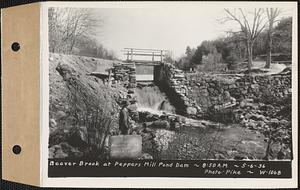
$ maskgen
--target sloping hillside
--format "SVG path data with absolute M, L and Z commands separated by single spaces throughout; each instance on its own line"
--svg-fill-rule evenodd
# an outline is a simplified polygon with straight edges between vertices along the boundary
M 50 158 L 55 157 L 74 157 L 91 156 L 91 154 L 100 155 L 102 150 L 105 137 L 109 133 L 113 133 L 117 128 L 117 122 L 119 106 L 116 101 L 122 92 L 122 87 L 112 88 L 104 84 L 101 79 L 87 74 L 99 70 L 105 70 L 113 65 L 113 61 L 97 59 L 89 57 L 83 57 L 71 55 L 54 54 L 50 54 L 49 61 L 49 99 L 50 103 L 49 107 L 50 129 L 49 147 L 50 149 Z M 92 151 L 90 147 L 94 147 Z

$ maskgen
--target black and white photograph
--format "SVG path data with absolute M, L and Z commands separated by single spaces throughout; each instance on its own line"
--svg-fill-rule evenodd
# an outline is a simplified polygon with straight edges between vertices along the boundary
M 54 6 L 47 8 L 48 29 L 49 105 L 48 168 L 49 177 L 87 177 L 120 176 L 203 177 L 207 175 L 211 177 L 225 176 L 234 177 L 245 176 L 251 177 L 252 172 L 265 178 L 264 171 L 268 178 L 276 177 L 291 178 L 291 163 L 295 156 L 293 145 L 293 138 L 292 119 L 292 78 L 294 63 L 293 54 L 294 8 L 274 4 L 247 6 L 242 3 L 236 5 L 232 2 L 229 6 L 205 3 L 195 6 L 174 6 L 156 5 L 129 7 L 104 7 Z M 235 167 L 249 169 L 244 175 L 237 169 L 227 168 L 234 163 L 245 163 Z M 190 167 L 203 169 L 203 174 L 189 172 Z M 280 168 L 273 171 L 261 170 L 269 165 Z M 109 168 L 106 174 L 98 167 L 100 163 Z M 153 174 L 156 168 L 166 168 L 167 174 L 162 170 Z M 287 167 L 276 163 L 289 163 Z M 77 167 L 61 167 L 65 164 Z

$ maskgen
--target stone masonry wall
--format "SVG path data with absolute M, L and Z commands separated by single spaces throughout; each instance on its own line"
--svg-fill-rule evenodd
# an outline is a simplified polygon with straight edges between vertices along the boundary
M 114 80 L 117 81 L 121 82 L 124 86 L 124 87 L 129 88 L 135 88 L 136 86 L 136 70 L 133 64 L 127 64 L 129 65 L 121 64 L 117 64 L 119 65 L 114 65 L 113 69 L 112 69 Z
M 154 76 L 154 80 L 157 86 L 159 86 L 162 91 L 166 93 L 169 98 L 171 102 L 175 107 L 176 108 L 176 112 L 183 115 L 195 115 L 201 110 L 199 106 L 197 104 L 195 100 L 188 98 L 188 91 L 192 89 L 188 85 L 188 81 L 185 76 L 182 70 L 176 69 L 173 65 L 168 63 L 164 63 L 164 64 L 155 67 Z
M 120 106 L 124 100 L 129 101 L 130 105 L 129 104 L 129 109 L 131 117 L 135 119 L 138 118 L 137 105 L 137 99 L 135 93 L 135 89 L 137 85 L 136 80 L 136 69 L 134 64 L 133 64 L 127 63 L 129 64 L 117 64 L 113 66 L 112 73 L 111 73 L 113 77 L 112 80 L 112 84 L 117 83 L 125 88 L 124 89 L 123 91 L 120 89 L 122 92 L 120 96 L 121 98 L 119 101 L 118 99 Z M 133 122 L 132 125 L 134 125 Z
M 280 99 L 286 98 L 286 97 L 291 95 L 291 73 L 285 74 L 268 75 L 254 76 L 247 76 L 231 77 L 225 76 L 211 76 L 203 74 L 193 74 L 188 76 L 188 84 L 189 90 L 187 95 L 190 99 L 194 99 L 204 112 L 210 107 L 224 103 L 220 95 L 225 91 L 229 92 L 230 96 L 234 98 L 239 102 L 245 99 L 252 99 L 257 102 L 268 103 L 268 101 L 272 102 L 279 98 Z
M 220 105 L 224 105 L 228 101 L 234 99 L 238 105 L 245 99 L 251 99 L 256 102 L 269 103 L 273 101 L 291 96 L 291 72 L 273 75 L 261 75 L 251 76 L 247 75 L 243 76 L 233 75 L 208 75 L 204 73 L 186 74 L 181 70 L 175 68 L 172 64 L 165 63 L 154 67 L 154 81 L 161 91 L 165 92 L 169 98 L 172 105 L 174 105 L 178 114 L 200 117 L 206 114 L 210 108 Z M 132 102 L 136 101 L 135 99 L 134 90 L 136 86 L 135 69 L 133 65 L 114 65 L 113 72 L 114 80 L 119 81 L 127 90 L 127 99 Z M 223 95 L 227 93 L 230 96 L 229 99 Z

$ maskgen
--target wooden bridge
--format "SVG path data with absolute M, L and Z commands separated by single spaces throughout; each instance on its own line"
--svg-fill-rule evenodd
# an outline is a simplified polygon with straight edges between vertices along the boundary
M 164 61 L 165 56 L 168 51 L 167 50 L 151 49 L 146 49 L 128 48 L 124 48 L 122 51 L 126 57 L 125 63 L 134 63 L 136 68 L 136 81 L 139 82 L 153 82 L 155 77 L 154 75 L 155 71 L 155 67 L 157 67 L 161 65 Z

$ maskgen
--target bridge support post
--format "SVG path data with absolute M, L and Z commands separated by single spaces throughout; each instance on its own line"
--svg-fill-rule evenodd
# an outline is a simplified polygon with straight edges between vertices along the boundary
M 129 51 L 127 51 L 127 61 L 129 61 Z
M 154 52 L 152 52 L 152 60 L 154 63 Z

